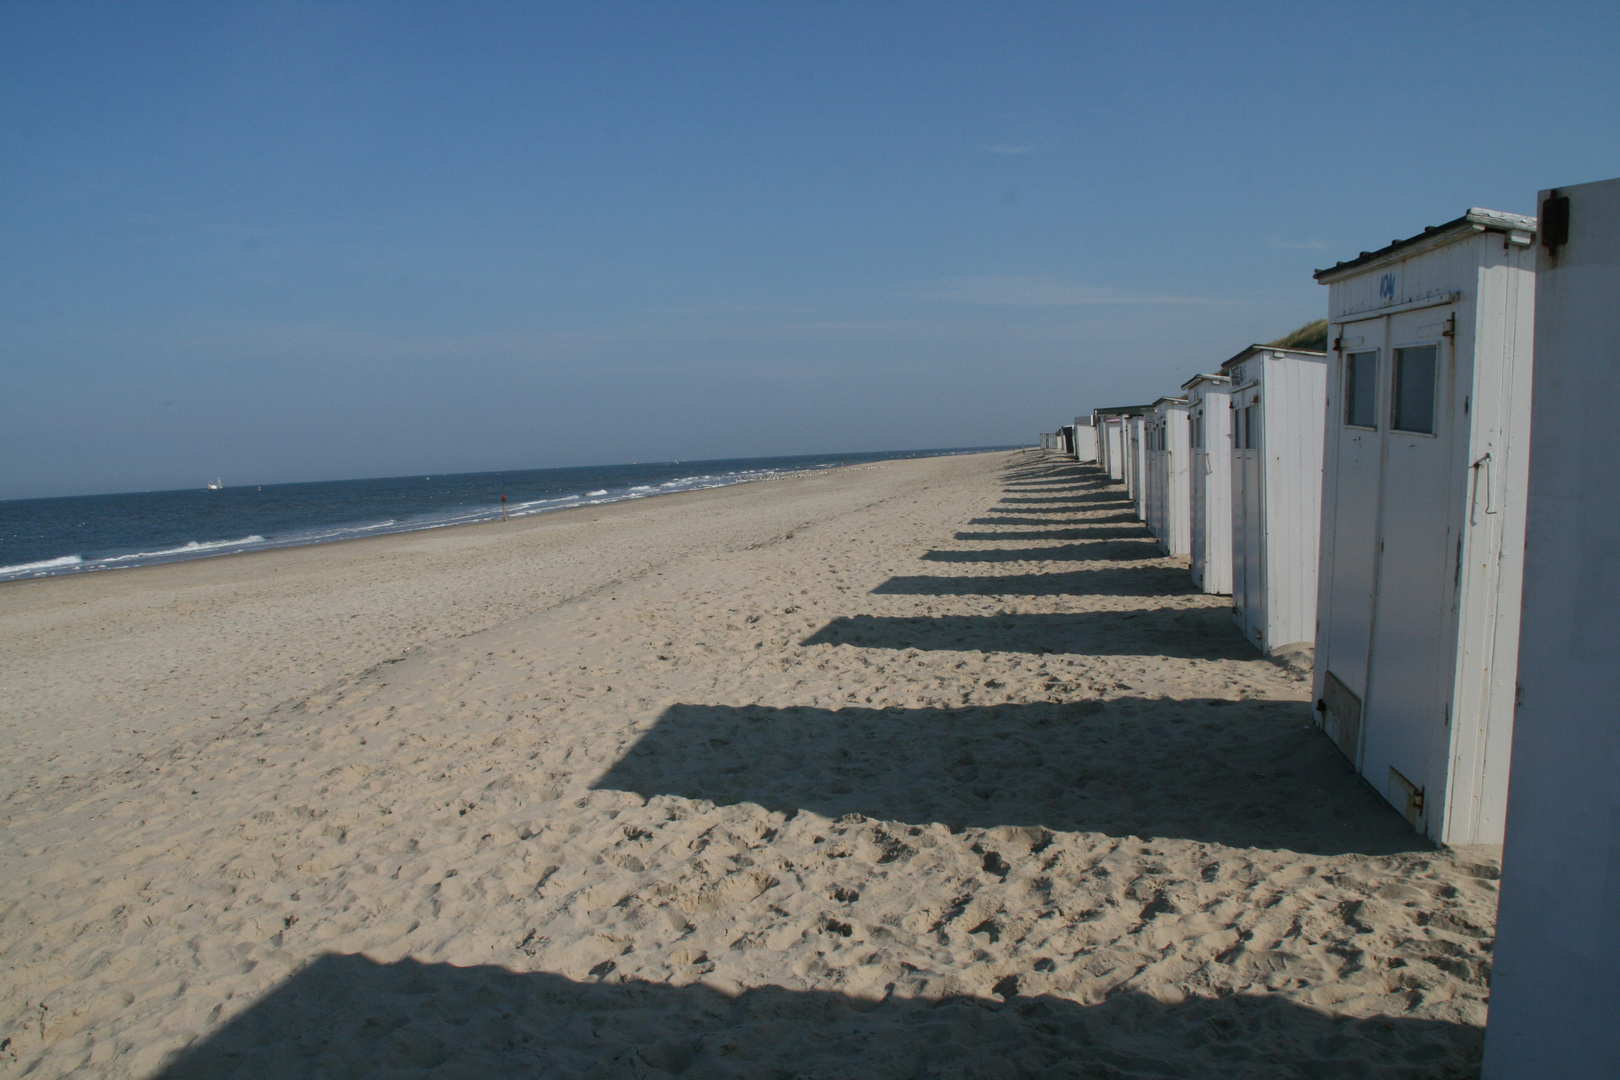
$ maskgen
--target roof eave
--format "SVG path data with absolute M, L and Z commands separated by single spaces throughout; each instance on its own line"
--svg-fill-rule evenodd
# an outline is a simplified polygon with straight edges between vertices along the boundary
M 1137 405 L 1094 409 L 1092 413 L 1103 415 L 1139 415 L 1146 410 L 1154 406 L 1150 405 Z
M 1220 372 L 1224 377 L 1230 368 L 1254 356 L 1268 352 L 1309 357 L 1326 357 L 1325 351 L 1307 350 L 1287 347 L 1257 344 L 1252 344 L 1220 365 Z
M 1370 269 L 1398 258 L 1405 258 L 1424 250 L 1454 242 L 1465 237 L 1488 231 L 1504 233 L 1521 232 L 1536 233 L 1537 218 L 1481 208 L 1472 208 L 1458 218 L 1438 226 L 1427 227 L 1421 234 L 1394 242 L 1376 251 L 1363 252 L 1355 259 L 1337 263 L 1334 267 L 1317 270 L 1313 276 L 1319 283 L 1327 284 Z

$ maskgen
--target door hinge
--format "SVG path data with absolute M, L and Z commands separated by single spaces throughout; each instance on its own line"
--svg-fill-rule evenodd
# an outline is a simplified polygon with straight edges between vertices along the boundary
M 1389 776 L 1386 791 L 1386 798 L 1399 809 L 1414 829 L 1419 829 L 1424 818 L 1426 788 L 1420 788 L 1401 773 L 1392 765 L 1388 769 Z

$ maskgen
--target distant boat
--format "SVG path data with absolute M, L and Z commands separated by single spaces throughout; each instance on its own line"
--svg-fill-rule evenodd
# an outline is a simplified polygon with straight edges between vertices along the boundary
M 222 490 L 223 486 L 220 478 L 216 478 L 216 480 L 207 484 L 206 487 L 207 490 Z

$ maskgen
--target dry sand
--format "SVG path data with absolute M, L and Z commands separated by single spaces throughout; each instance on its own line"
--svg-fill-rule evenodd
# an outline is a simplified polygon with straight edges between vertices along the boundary
M 919 460 L 469 528 L 0 587 L 0 814 L 0 1075 L 150 1077 L 447 1076 L 776 1077 L 1456 1077 L 1476 1074 L 1497 894 L 1495 851 L 1431 851 L 1359 781 L 1312 726 L 1305 680 L 1253 652 L 1230 623 L 1226 600 L 1192 593 L 1182 560 L 1164 559 L 1096 470 L 1029 453 Z

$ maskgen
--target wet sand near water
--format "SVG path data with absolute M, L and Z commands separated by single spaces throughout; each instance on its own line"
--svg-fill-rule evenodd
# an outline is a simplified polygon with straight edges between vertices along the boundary
M 0 778 L 0 1076 L 604 1076 L 1457 1077 L 1477 1074 L 1496 897 L 1494 850 L 1433 851 L 1361 783 L 1312 724 L 1305 678 L 1254 653 L 1231 624 L 1228 599 L 1193 593 L 1182 560 L 1162 558 L 1115 486 L 1089 466 L 1018 453 L 918 460 L 494 525 L 0 588 L 0 724 L 10 758 Z

